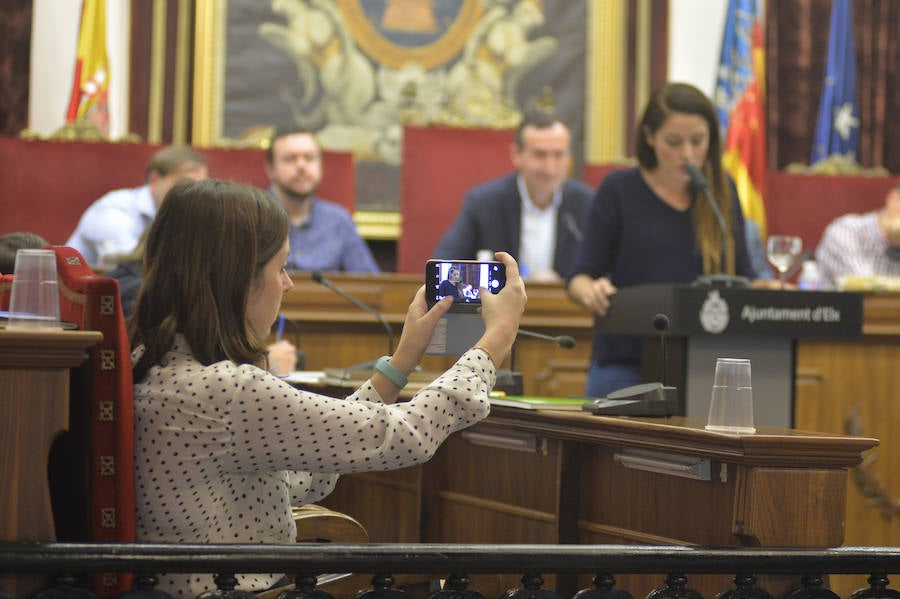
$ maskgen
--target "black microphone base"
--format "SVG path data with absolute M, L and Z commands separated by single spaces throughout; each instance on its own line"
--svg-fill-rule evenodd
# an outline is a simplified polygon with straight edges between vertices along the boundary
M 612 416 L 633 416 L 666 417 L 676 414 L 678 407 L 678 396 L 676 387 L 664 386 L 660 383 L 645 383 L 624 388 L 611 393 L 605 398 L 600 398 L 588 401 L 583 406 L 583 410 L 588 411 L 595 415 Z
M 700 275 L 692 284 L 692 286 L 704 286 L 720 288 L 744 288 L 748 287 L 752 284 L 749 279 L 743 276 L 725 275 Z
M 496 374 L 496 382 L 493 390 L 502 392 L 509 396 L 520 396 L 524 394 L 523 376 L 521 372 L 514 371 L 507 369 L 499 369 Z

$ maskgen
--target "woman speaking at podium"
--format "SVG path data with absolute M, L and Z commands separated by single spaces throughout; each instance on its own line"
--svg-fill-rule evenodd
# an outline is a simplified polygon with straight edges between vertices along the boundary
M 648 283 L 691 283 L 703 274 L 723 274 L 755 277 L 747 253 L 743 218 L 735 187 L 722 169 L 719 125 L 714 105 L 701 91 L 684 83 L 668 83 L 655 91 L 644 111 L 635 135 L 639 166 L 615 171 L 604 177 L 584 218 L 584 236 L 577 253 L 575 267 L 566 287 L 571 299 L 591 310 L 597 319 L 605 316 L 616 288 Z M 641 338 L 632 335 L 595 334 L 585 393 L 589 397 L 604 397 L 611 391 L 641 382 Z M 708 197 L 692 181 L 687 165 L 696 166 L 708 182 L 710 192 L 727 226 L 722 226 Z
M 378 361 L 374 375 L 347 399 L 336 399 L 296 389 L 266 370 L 266 338 L 278 314 L 283 294 L 294 286 L 284 267 L 289 253 L 287 214 L 266 192 L 235 183 L 209 180 L 175 186 L 164 200 L 147 236 L 142 283 L 130 328 L 134 361 L 137 540 L 141 542 L 200 543 L 291 543 L 297 538 L 291 507 L 318 500 L 330 493 L 340 473 L 396 469 L 427 461 L 447 435 L 482 420 L 489 412 L 488 393 L 495 381 L 495 367 L 510 350 L 527 297 L 515 262 L 507 253 L 496 254 L 507 268 L 507 286 L 498 294 L 484 293 L 482 312 L 486 330 L 482 338 L 446 372 L 408 401 L 391 405 L 425 352 L 438 321 L 453 302 L 448 297 L 427 310 L 423 285 L 411 303 L 395 354 Z M 197 594 L 215 587 L 211 576 L 173 575 L 161 580 L 161 587 L 175 596 Z M 257 591 L 269 588 L 283 575 L 239 575 L 241 589 Z

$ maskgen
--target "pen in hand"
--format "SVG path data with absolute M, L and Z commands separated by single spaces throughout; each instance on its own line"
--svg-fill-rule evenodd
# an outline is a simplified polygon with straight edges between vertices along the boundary
M 282 339 L 284 330 L 285 318 L 284 314 L 280 314 L 277 328 L 276 333 L 276 341 L 280 341 Z

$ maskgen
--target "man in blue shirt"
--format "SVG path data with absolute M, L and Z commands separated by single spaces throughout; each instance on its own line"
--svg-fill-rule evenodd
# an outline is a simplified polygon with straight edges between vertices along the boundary
M 66 245 L 79 251 L 91 267 L 114 265 L 120 255 L 127 254 L 134 250 L 142 234 L 154 217 L 165 195 L 174 184 L 184 179 L 197 181 L 208 177 L 208 169 L 205 157 L 193 148 L 182 146 L 167 146 L 156 152 L 147 164 L 144 186 L 111 191 L 92 203 L 84 213 Z
M 274 132 L 267 150 L 267 174 L 271 183 L 270 192 L 278 199 L 289 215 L 291 224 L 289 235 L 290 251 L 287 263 L 288 270 L 321 270 L 377 273 L 379 269 L 366 243 L 359 235 L 349 212 L 338 204 L 316 197 L 315 193 L 322 178 L 321 150 L 314 133 L 301 129 L 284 129 Z

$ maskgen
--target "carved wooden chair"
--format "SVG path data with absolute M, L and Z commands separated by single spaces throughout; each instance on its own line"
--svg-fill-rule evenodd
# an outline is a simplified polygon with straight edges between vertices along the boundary
M 57 541 L 131 542 L 135 540 L 133 440 L 133 390 L 130 351 L 116 280 L 95 275 L 80 254 L 70 247 L 50 246 L 56 255 L 60 295 L 60 315 L 62 320 L 74 324 L 78 329 L 101 331 L 104 339 L 91 350 L 90 360 L 71 373 L 69 430 L 55 440 L 49 456 L 48 473 Z M 130 577 L 102 573 L 93 580 L 94 591 L 101 597 L 110 597 L 130 588 Z M 0 285 L 0 309 L 8 309 L 12 275 L 3 275 Z

